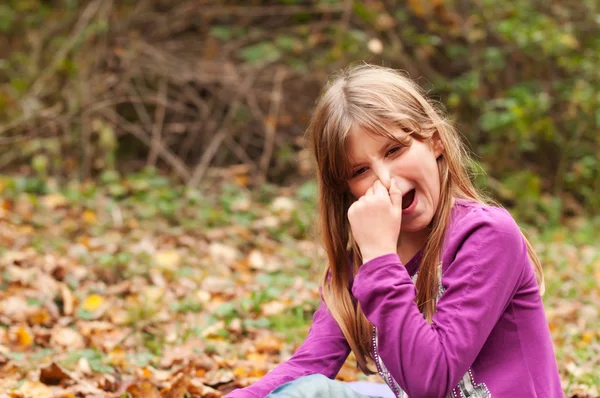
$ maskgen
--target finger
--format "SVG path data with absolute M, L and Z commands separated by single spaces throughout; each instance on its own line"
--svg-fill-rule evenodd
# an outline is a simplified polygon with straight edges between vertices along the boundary
M 388 192 L 384 185 L 382 184 L 380 180 L 377 180 L 373 186 L 374 192 L 377 195 L 383 195 L 388 196 Z
M 399 187 L 398 180 L 395 178 L 393 178 L 390 185 L 389 195 L 391 199 L 393 207 L 401 208 L 402 204 L 402 198 L 403 194 L 401 189 Z
M 365 196 L 372 196 L 374 193 L 374 185 L 372 186 L 366 191 Z

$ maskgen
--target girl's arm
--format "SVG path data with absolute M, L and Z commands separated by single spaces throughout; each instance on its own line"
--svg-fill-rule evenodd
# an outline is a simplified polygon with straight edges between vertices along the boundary
M 505 210 L 490 208 L 478 208 L 457 222 L 461 224 L 452 230 L 453 237 L 446 237 L 457 250 L 455 256 L 445 259 L 443 281 L 445 291 L 439 300 L 432 324 L 427 323 L 415 303 L 416 289 L 407 271 L 396 254 L 388 254 L 372 259 L 361 266 L 355 280 L 352 290 L 366 316 L 378 328 L 379 354 L 390 373 L 409 396 L 422 397 L 445 396 L 455 387 L 474 361 L 492 330 L 509 303 L 522 279 L 534 277 L 532 269 L 528 261 L 526 244 L 517 225 Z M 526 266 L 531 268 L 529 273 L 524 272 Z
M 243 389 L 234 390 L 226 396 L 227 398 L 248 397 L 263 397 L 280 385 L 306 375 L 320 373 L 332 379 L 336 376 L 349 354 L 350 349 L 341 330 L 329 312 L 324 302 L 322 300 L 320 306 L 314 314 L 313 321 L 307 337 L 300 347 L 290 359 L 278 366 L 254 384 Z

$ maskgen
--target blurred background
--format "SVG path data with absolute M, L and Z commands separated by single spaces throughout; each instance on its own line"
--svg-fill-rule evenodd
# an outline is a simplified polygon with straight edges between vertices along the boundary
M 532 221 L 555 222 L 562 216 L 596 214 L 600 208 L 600 140 L 600 7 L 596 0 L 568 1 L 513 1 L 501 4 L 492 0 L 323 1 L 146 1 L 10 0 L 0 7 L 0 120 L 1 144 L 0 170 L 7 173 L 85 180 L 115 169 L 124 174 L 151 165 L 195 187 L 211 169 L 243 164 L 249 172 L 281 185 L 307 177 L 310 165 L 303 165 L 303 134 L 314 102 L 328 73 L 354 62 L 363 61 L 405 70 L 446 107 L 476 154 L 477 166 L 489 175 L 483 183 L 493 195 Z
M 30 376 L 19 362 L 56 363 L 92 381 L 100 391 L 145 396 L 153 388 L 182 384 L 193 396 L 213 396 L 250 382 L 290 355 L 304 337 L 317 301 L 316 286 L 323 253 L 314 242 L 314 171 L 302 138 L 315 101 L 329 73 L 360 60 L 404 70 L 445 107 L 473 151 L 476 184 L 505 205 L 532 236 L 545 264 L 549 290 L 545 298 L 565 389 L 569 396 L 598 396 L 600 356 L 598 220 L 600 206 L 600 3 L 596 0 L 403 0 L 259 0 L 237 1 L 195 0 L 5 0 L 0 6 L 0 223 L 2 286 L 12 301 L 1 308 L 0 358 L 13 367 L 5 387 L 26 395 L 36 388 L 50 388 L 49 377 Z M 161 376 L 154 369 L 171 369 L 175 358 L 189 370 L 192 349 L 180 350 L 191 336 L 205 361 L 192 379 Z M 81 336 L 81 344 L 68 355 L 62 345 L 66 325 Z M 131 342 L 104 346 L 92 338 L 108 331 Z M 55 290 L 42 291 L 32 281 L 46 276 Z M 84 322 L 106 320 L 113 328 L 97 331 Z M 131 378 L 109 378 L 116 368 Z M 51 298 L 57 305 L 46 308 L 40 297 Z M 140 379 L 139 369 L 153 369 L 150 376 Z M 340 377 L 357 378 L 353 368 Z

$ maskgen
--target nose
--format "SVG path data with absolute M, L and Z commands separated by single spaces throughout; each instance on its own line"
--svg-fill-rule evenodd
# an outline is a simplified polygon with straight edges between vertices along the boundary
M 393 177 L 389 169 L 385 164 L 381 164 L 376 167 L 373 167 L 374 171 L 374 172 L 377 177 L 387 190 L 389 190 L 391 186 L 391 181 Z

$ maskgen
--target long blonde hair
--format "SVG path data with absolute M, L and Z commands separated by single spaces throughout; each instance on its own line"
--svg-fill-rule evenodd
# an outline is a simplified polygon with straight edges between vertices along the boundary
M 366 374 L 374 373 L 367 367 L 372 358 L 370 346 L 372 326 L 349 291 L 349 283 L 362 263 L 360 252 L 353 239 L 346 212 L 355 200 L 347 188 L 348 162 L 346 148 L 348 135 L 352 128 L 360 128 L 371 133 L 393 138 L 393 130 L 402 129 L 411 137 L 428 142 L 436 135 L 441 141 L 445 152 L 437 159 L 441 188 L 439 203 L 432 221 L 423 253 L 416 284 L 417 292 L 416 303 L 429 323 L 436 309 L 436 299 L 439 281 L 437 271 L 446 230 L 449 224 L 453 198 L 462 198 L 484 203 L 492 203 L 474 187 L 469 174 L 469 156 L 457 132 L 433 103 L 426 99 L 419 86 L 397 71 L 384 67 L 362 64 L 337 72 L 325 87 L 316 105 L 306 136 L 316 161 L 319 192 L 318 200 L 321 236 L 328 258 L 328 264 L 322 277 L 322 293 L 329 310 L 341 329 L 356 358 L 359 368 Z M 543 290 L 543 275 L 541 265 L 529 242 L 526 239 L 529 256 L 534 265 L 541 292 Z

